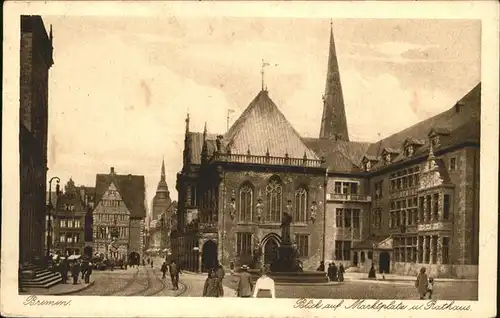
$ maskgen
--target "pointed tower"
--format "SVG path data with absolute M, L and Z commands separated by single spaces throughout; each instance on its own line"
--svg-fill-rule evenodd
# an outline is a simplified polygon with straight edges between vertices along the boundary
M 323 112 L 319 137 L 339 140 L 349 141 L 346 115 L 338 65 L 334 40 L 332 24 L 331 23 L 330 32 L 330 40 L 327 75 L 326 82 L 325 93 L 323 97 Z
M 156 193 L 153 199 L 153 208 L 152 219 L 154 220 L 158 218 L 168 207 L 171 203 L 170 194 L 166 181 L 165 164 L 163 158 L 161 168 L 161 175 L 160 180 L 157 187 Z

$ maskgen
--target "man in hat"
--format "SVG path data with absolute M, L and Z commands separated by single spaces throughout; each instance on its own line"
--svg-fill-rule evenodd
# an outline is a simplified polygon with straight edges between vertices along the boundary
M 242 271 L 240 275 L 240 278 L 237 290 L 237 296 L 247 298 L 252 296 L 252 291 L 253 285 L 251 280 L 251 276 L 248 272 L 249 267 L 247 265 L 243 265 L 241 268 Z

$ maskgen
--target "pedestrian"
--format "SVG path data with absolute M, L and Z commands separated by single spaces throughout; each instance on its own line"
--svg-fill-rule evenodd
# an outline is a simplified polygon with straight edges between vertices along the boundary
M 320 261 L 320 264 L 318 268 L 317 267 L 317 271 L 325 271 L 325 268 L 324 261 Z
M 153 268 L 153 260 L 150 261 L 151 268 Z
M 329 279 L 329 281 L 333 281 L 333 264 L 331 263 L 330 262 L 328 267 L 327 274 L 327 275 Z
M 260 291 L 269 291 L 271 295 L 272 298 L 276 298 L 275 295 L 275 284 L 273 279 L 268 276 L 267 275 L 269 271 L 269 266 L 265 265 L 263 269 L 261 271 L 261 276 L 256 282 L 253 294 L 253 298 L 257 298 L 257 295 L 258 297 Z
M 219 280 L 217 276 L 216 272 L 214 269 L 210 269 L 208 273 L 208 277 L 206 279 L 204 286 L 203 293 L 203 297 L 219 297 L 223 295 L 220 295 Z
M 75 261 L 71 269 L 72 276 L 74 285 L 78 284 L 80 269 L 80 265 L 78 261 Z
M 376 279 L 376 273 L 375 268 L 373 263 L 372 261 L 371 269 L 370 267 L 368 278 L 371 279 Z
M 420 299 L 425 299 L 425 298 L 427 291 L 429 281 L 428 280 L 428 276 L 427 276 L 425 267 L 422 267 L 419 274 L 418 275 L 415 283 L 415 287 L 416 287 L 419 293 Z
M 90 277 L 92 273 L 92 263 L 89 263 L 89 265 L 86 270 L 85 273 L 85 284 L 89 284 L 90 282 Z
M 170 272 L 171 280 L 173 286 L 173 290 L 178 290 L 178 283 L 180 270 L 178 265 L 176 264 L 175 260 L 173 260 L 170 265 L 169 272 Z
M 339 282 L 343 282 L 344 280 L 344 276 L 345 270 L 342 263 L 339 265 L 338 274 L 338 280 Z
M 237 295 L 238 297 L 247 298 L 252 296 L 252 291 L 253 285 L 252 281 L 251 276 L 248 272 L 249 267 L 246 265 L 242 265 L 241 269 L 242 271 L 240 275 L 240 278 L 237 290 Z
M 225 272 L 221 262 L 218 262 L 217 268 L 216 271 L 216 275 L 219 281 L 220 296 L 223 297 L 224 294 L 222 281 L 225 275 Z
M 335 263 L 333 261 L 332 270 L 332 280 L 334 281 L 338 281 L 337 272 L 338 274 L 338 269 Z
M 427 291 L 429 295 L 429 299 L 432 299 L 433 289 L 434 282 L 434 278 L 430 277 L 429 277 L 428 281 Z
M 231 275 L 234 275 L 234 263 L 232 260 L 230 263 L 230 271 Z
M 166 261 L 164 261 L 161 267 L 161 270 L 163 274 L 162 279 L 165 279 L 166 277 L 167 268 L 167 264 Z

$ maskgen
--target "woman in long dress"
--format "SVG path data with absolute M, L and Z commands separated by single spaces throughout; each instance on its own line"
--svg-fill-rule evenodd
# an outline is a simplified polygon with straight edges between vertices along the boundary
M 203 291 L 203 297 L 220 297 L 221 295 L 220 296 L 219 280 L 214 270 L 210 269 L 208 273 L 208 276 L 205 282 L 204 288 Z
M 427 293 L 428 281 L 428 277 L 426 273 L 426 268 L 422 267 L 419 274 L 418 275 L 415 283 L 415 287 L 416 287 L 419 293 L 420 297 L 420 299 L 425 299 L 426 293 Z

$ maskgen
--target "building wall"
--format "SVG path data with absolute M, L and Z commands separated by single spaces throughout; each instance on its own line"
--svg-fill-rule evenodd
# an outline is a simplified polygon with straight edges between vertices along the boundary
M 130 220 L 130 237 L 129 239 L 130 245 L 129 249 L 128 254 L 135 252 L 139 254 L 141 259 L 143 258 L 144 235 L 143 234 L 144 220 L 141 218 L 134 218 Z
M 118 249 L 119 257 L 126 257 L 129 253 L 129 243 L 132 236 L 130 213 L 119 193 L 117 193 L 112 196 L 108 194 L 109 190 L 108 189 L 108 193 L 104 195 L 101 201 L 97 205 L 93 212 L 93 249 L 94 253 L 101 253 L 106 255 L 109 251 L 109 247 L 111 242 L 111 233 L 113 228 L 118 227 L 122 229 L 116 243 Z M 117 205 L 113 206 L 104 203 L 111 200 L 117 201 Z M 111 185 L 110 190 L 115 191 L 117 189 Z
M 339 259 L 335 256 L 335 241 L 346 241 L 351 242 L 351 246 L 356 242 L 360 241 L 368 236 L 370 225 L 369 220 L 370 206 L 370 202 L 365 202 L 368 198 L 370 194 L 369 184 L 366 179 L 335 176 L 329 176 L 327 188 L 327 210 L 325 239 L 326 251 L 325 262 L 335 261 L 337 263 L 343 263 L 349 266 L 351 257 L 347 260 Z M 356 182 L 359 184 L 358 193 L 362 201 L 360 202 L 352 198 L 343 201 L 335 198 L 334 194 L 336 194 L 335 183 L 340 181 L 347 182 Z M 355 229 L 351 223 L 351 228 L 339 227 L 336 226 L 336 213 L 337 209 L 359 209 L 359 228 Z
M 42 258 L 46 253 L 44 246 L 46 203 L 47 156 L 47 128 L 48 106 L 48 70 L 52 64 L 52 46 L 40 17 L 23 17 L 21 19 L 20 69 L 20 180 L 20 234 L 19 238 L 20 254 L 20 262 L 26 262 L 36 258 Z
M 294 240 L 295 234 L 304 234 L 309 236 L 309 246 L 308 257 L 302 258 L 304 269 L 315 269 L 322 258 L 323 246 L 323 231 L 324 175 L 320 173 L 316 175 L 300 173 L 236 171 L 228 171 L 224 175 L 219 191 L 218 231 L 219 243 L 219 259 L 227 266 L 232 261 L 236 264 L 240 264 L 240 257 L 236 256 L 236 237 L 238 232 L 253 232 L 252 240 L 255 236 L 260 243 L 271 232 L 281 237 L 280 222 L 274 223 L 259 222 L 254 217 L 253 222 L 239 222 L 239 202 L 238 198 L 239 188 L 244 182 L 250 182 L 253 187 L 253 215 L 256 216 L 255 204 L 260 196 L 264 205 L 263 215 L 267 206 L 265 189 L 272 176 L 277 176 L 282 180 L 283 194 L 283 211 L 286 211 L 287 200 L 292 200 L 293 205 L 295 190 L 300 186 L 305 186 L 308 194 L 307 204 L 308 208 L 308 213 L 313 200 L 319 204 L 316 214 L 316 219 L 314 223 L 309 219 L 307 223 L 299 224 L 291 223 L 291 239 Z M 233 221 L 229 215 L 229 211 L 233 190 L 236 195 L 236 213 Z M 264 220 L 264 214 L 261 219 Z

